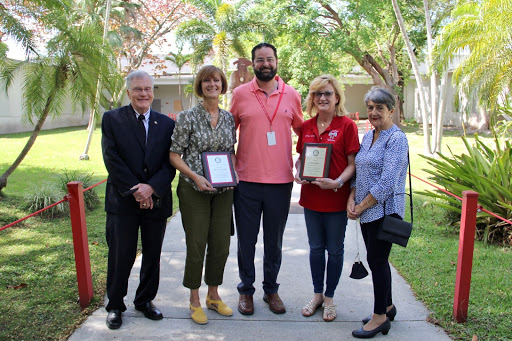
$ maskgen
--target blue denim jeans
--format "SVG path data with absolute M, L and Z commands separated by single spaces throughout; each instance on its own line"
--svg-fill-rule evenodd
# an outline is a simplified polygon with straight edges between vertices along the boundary
M 314 293 L 323 293 L 324 285 L 324 278 L 327 277 L 325 282 L 326 288 L 324 295 L 328 297 L 333 297 L 341 276 L 343 264 L 344 246 L 344 241 L 347 222 L 347 215 L 346 211 L 336 212 L 321 212 L 310 210 L 304 207 L 304 213 L 307 230 L 310 249 L 310 265 L 314 289 Z M 325 254 L 326 249 L 328 255 L 327 264 Z

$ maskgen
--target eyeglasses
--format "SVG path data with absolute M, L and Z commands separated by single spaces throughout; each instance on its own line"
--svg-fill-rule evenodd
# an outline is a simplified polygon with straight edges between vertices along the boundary
M 144 91 L 147 93 L 151 93 L 153 92 L 153 88 L 151 87 L 147 87 L 143 88 L 135 87 L 136 88 L 132 88 L 131 90 L 136 93 L 142 93 Z
M 313 92 L 313 94 L 315 97 L 315 98 L 319 99 L 323 96 L 325 96 L 327 98 L 331 97 L 334 93 L 333 91 L 328 91 L 324 92 Z
M 258 64 L 261 64 L 265 62 L 271 63 L 270 64 L 275 62 L 277 60 L 274 58 L 270 57 L 266 59 L 262 58 L 259 58 L 254 61 L 254 62 Z

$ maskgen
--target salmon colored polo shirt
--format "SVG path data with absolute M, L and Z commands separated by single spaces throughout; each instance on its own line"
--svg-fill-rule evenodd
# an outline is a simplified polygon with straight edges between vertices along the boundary
M 320 136 L 317 126 L 318 115 L 313 118 L 305 121 L 296 147 L 298 153 L 302 153 L 303 149 L 304 143 L 321 143 L 332 144 L 332 150 L 329 169 L 329 178 L 334 179 L 340 176 L 348 164 L 347 156 L 359 152 L 359 146 L 358 129 L 354 122 L 346 116 L 339 117 L 335 116 L 324 132 Z M 346 211 L 347 202 L 350 191 L 350 181 L 346 181 L 342 187 L 335 192 L 331 189 L 322 189 L 316 185 L 312 184 L 306 184 L 302 185 L 299 203 L 302 206 L 311 210 L 322 212 L 333 212 Z
M 293 171 L 291 128 L 300 128 L 303 123 L 303 117 L 300 94 L 292 87 L 285 84 L 281 78 L 276 76 L 279 88 L 267 97 L 256 81 L 256 77 L 250 82 L 244 84 L 234 89 L 232 98 L 231 111 L 235 120 L 235 125 L 239 132 L 238 145 L 236 155 L 236 170 L 241 181 L 260 183 L 280 184 L 294 181 Z M 284 87 L 284 92 L 278 110 L 272 123 L 272 129 L 275 133 L 276 139 L 276 145 L 268 146 L 267 135 L 271 128 L 270 119 L 272 118 Z M 256 96 L 256 91 L 262 104 L 266 108 L 269 118 L 265 113 Z

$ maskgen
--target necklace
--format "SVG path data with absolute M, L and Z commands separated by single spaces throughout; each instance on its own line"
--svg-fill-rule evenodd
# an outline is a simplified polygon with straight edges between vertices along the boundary
M 327 122 L 321 122 L 321 121 L 318 116 L 317 121 L 317 123 L 323 128 L 329 125 L 332 121 L 333 117 L 329 117 Z

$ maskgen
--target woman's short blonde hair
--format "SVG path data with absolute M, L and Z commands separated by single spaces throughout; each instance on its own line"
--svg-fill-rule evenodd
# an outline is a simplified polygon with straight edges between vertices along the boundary
M 217 75 L 221 80 L 222 84 L 222 89 L 221 94 L 226 94 L 228 85 L 226 77 L 221 69 L 215 66 L 211 65 L 206 65 L 200 69 L 196 76 L 194 83 L 194 92 L 198 97 L 203 98 L 202 85 L 203 80 L 209 79 Z
M 333 87 L 335 94 L 339 99 L 335 107 L 335 116 L 342 116 L 347 113 L 344 104 L 345 100 L 344 93 L 339 83 L 333 75 L 327 74 L 316 77 L 311 83 L 309 87 L 309 92 L 306 98 L 306 110 L 309 116 L 313 117 L 317 112 L 314 102 L 314 93 L 329 84 Z

